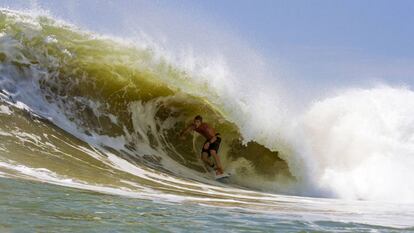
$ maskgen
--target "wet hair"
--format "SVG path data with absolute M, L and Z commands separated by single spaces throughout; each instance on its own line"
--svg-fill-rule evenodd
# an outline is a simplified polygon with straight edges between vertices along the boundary
M 194 120 L 198 120 L 202 122 L 202 117 L 199 115 L 197 115 L 194 119 Z

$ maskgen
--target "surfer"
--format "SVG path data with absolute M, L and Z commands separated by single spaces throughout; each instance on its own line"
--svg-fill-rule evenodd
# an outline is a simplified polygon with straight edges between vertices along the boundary
M 205 165 L 209 167 L 215 168 L 216 172 L 216 175 L 223 175 L 223 170 L 221 164 L 220 159 L 217 153 L 221 142 L 220 134 L 215 132 L 215 129 L 207 124 L 208 123 L 203 123 L 203 118 L 198 114 L 194 119 L 192 124 L 186 127 L 179 135 L 180 139 L 184 139 L 184 135 L 192 130 L 197 132 L 206 138 L 205 142 L 202 149 L 201 158 Z M 216 166 L 211 162 L 210 157 L 212 155 L 216 162 Z

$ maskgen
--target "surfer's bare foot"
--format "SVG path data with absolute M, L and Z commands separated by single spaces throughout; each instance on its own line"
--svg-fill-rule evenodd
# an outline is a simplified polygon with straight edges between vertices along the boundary
M 223 170 L 221 168 L 217 168 L 216 171 L 216 175 L 222 175 L 223 174 Z

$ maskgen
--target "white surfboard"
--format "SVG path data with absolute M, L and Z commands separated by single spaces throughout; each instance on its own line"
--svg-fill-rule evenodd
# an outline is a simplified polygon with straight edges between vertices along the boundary
M 223 180 L 230 177 L 231 175 L 228 173 L 224 172 L 224 173 L 220 175 L 215 175 L 214 173 L 214 178 L 219 181 L 222 180 Z
M 205 166 L 206 170 L 212 175 L 215 180 L 220 181 L 226 181 L 231 175 L 230 173 L 224 172 L 220 175 L 216 175 L 216 170 L 211 167 Z M 214 159 L 213 162 L 214 163 L 215 163 Z

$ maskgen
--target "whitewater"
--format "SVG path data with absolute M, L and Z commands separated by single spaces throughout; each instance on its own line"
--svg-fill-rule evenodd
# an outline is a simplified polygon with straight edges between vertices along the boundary
M 44 231 L 57 231 L 56 225 L 79 228 L 82 222 L 96 231 L 148 231 L 252 231 L 358 231 L 413 231 L 414 207 L 414 149 L 414 92 L 408 87 L 382 85 L 372 88 L 353 88 L 338 90 L 328 97 L 311 100 L 303 110 L 294 109 L 283 87 L 269 84 L 265 79 L 253 82 L 245 78 L 222 56 L 207 60 L 196 54 L 176 54 L 147 39 L 140 41 L 95 33 L 65 22 L 44 12 L 17 11 L 3 8 L 0 12 L 0 175 L 1 198 L 0 231 L 21 230 L 35 226 Z M 200 149 L 204 140 L 195 134 L 181 142 L 176 135 L 198 114 L 215 127 L 224 139 L 219 152 L 225 170 L 233 174 L 227 183 L 218 182 L 205 172 L 199 159 Z M 59 200 L 57 206 L 49 206 L 53 200 Z M 26 214 L 33 216 L 29 221 L 24 218 Z

